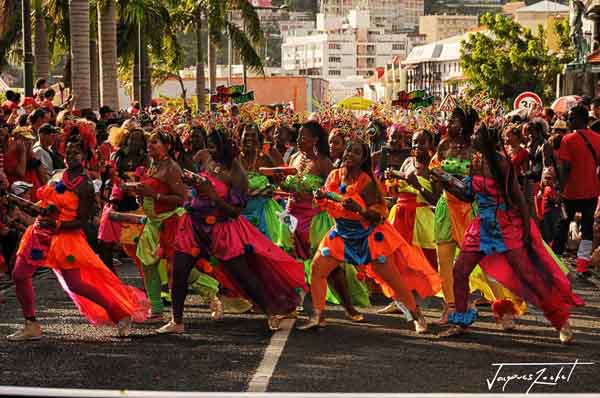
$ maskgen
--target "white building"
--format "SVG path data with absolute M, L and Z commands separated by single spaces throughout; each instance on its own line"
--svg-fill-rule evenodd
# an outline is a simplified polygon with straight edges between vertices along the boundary
M 442 99 L 448 94 L 455 94 L 459 92 L 463 86 L 465 80 L 460 65 L 460 51 L 461 41 L 467 39 L 468 33 L 413 48 L 407 58 L 402 62 L 406 76 L 406 90 L 410 92 L 416 90 L 425 90 L 430 94 Z
M 418 27 L 419 17 L 424 15 L 424 0 L 321 0 L 320 7 L 320 12 L 328 17 L 335 16 L 345 17 L 352 10 L 358 8 L 370 11 L 370 26 L 378 28 L 382 28 L 387 32 L 397 33 L 403 31 L 416 29 Z
M 320 76 L 333 79 L 354 76 L 360 76 L 367 77 L 373 75 L 375 67 L 387 64 L 394 57 L 404 60 L 414 45 L 424 42 L 423 36 L 410 33 L 386 33 L 384 28 L 373 27 L 371 23 L 370 12 L 366 10 L 355 9 L 350 11 L 347 17 L 328 17 L 322 14 L 318 15 L 316 31 L 304 36 L 288 36 L 282 46 L 282 69 L 287 72 L 293 74 Z

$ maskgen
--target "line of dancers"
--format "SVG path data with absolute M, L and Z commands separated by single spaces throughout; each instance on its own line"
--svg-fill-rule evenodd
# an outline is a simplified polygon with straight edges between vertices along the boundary
M 280 330 L 282 319 L 295 316 L 308 291 L 312 297 L 313 315 L 297 329 L 308 330 L 326 327 L 325 302 L 342 305 L 350 321 L 365 321 L 357 308 L 370 305 L 369 294 L 376 285 L 392 302 L 379 312 L 403 312 L 419 335 L 428 331 L 427 321 L 418 305 L 419 299 L 440 295 L 444 300 L 444 310 L 436 324 L 450 325 L 440 334 L 447 337 L 466 333 L 478 315 L 469 293 L 478 290 L 491 305 L 496 320 L 507 330 L 515 327 L 515 320 L 532 305 L 540 309 L 559 334 L 560 342 L 569 343 L 574 337 L 569 322 L 570 308 L 584 304 L 573 292 L 564 267 L 541 238 L 510 162 L 502 151 L 498 131 L 479 122 L 475 111 L 456 108 L 449 119 L 447 136 L 435 149 L 433 135 L 424 129 L 410 135 L 411 151 L 402 148 L 408 134 L 402 126 L 394 125 L 388 131 L 388 145 L 376 152 L 366 133 L 333 131 L 328 134 L 320 123 L 311 119 L 299 128 L 297 152 L 285 159 L 263 143 L 273 140 L 253 124 L 244 124 L 238 136 L 215 128 L 205 136 L 194 157 L 185 161 L 195 170 L 182 169 L 172 156 L 173 137 L 157 128 L 147 139 L 149 161 L 129 164 L 127 172 L 114 178 L 112 192 L 100 218 L 101 260 L 87 243 L 82 228 L 91 221 L 95 190 L 85 168 L 87 156 L 85 137 L 72 136 L 66 148 L 67 168 L 38 191 L 39 205 L 45 210 L 27 230 L 21 242 L 13 274 L 17 296 L 25 319 L 24 328 L 7 337 L 15 342 L 42 338 L 42 329 L 36 317 L 32 275 L 39 266 L 50 267 L 81 313 L 95 325 L 115 324 L 120 336 L 128 336 L 133 323 L 160 323 L 157 334 L 185 333 L 184 308 L 191 284 L 210 304 L 213 318 L 223 317 L 225 298 L 233 298 L 266 315 L 269 330 Z M 144 291 L 122 283 L 112 267 L 112 250 L 120 245 L 136 264 L 144 281 Z M 140 222 L 123 222 L 110 214 L 135 214 Z M 164 320 L 165 293 L 171 302 L 171 320 Z M 140 209 L 125 204 L 140 202 Z

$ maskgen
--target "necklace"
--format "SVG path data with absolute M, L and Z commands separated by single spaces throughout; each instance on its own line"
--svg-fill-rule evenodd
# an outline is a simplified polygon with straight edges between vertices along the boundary
M 308 174 L 308 172 L 313 164 L 314 160 L 309 158 L 304 152 L 299 153 L 301 157 L 300 164 L 298 170 L 300 175 L 304 175 Z

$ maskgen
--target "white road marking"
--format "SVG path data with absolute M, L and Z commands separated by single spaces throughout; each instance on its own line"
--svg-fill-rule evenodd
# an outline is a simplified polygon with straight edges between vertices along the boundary
M 265 354 L 247 388 L 247 392 L 258 393 L 266 392 L 271 378 L 274 372 L 276 366 L 286 344 L 288 338 L 295 323 L 295 319 L 286 319 L 281 322 L 281 329 L 272 335 L 270 342 L 265 351 Z

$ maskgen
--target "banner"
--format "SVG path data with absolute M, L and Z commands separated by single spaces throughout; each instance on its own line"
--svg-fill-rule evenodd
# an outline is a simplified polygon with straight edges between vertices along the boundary
M 405 91 L 400 91 L 397 96 L 397 99 L 392 101 L 392 107 L 398 107 L 406 109 L 416 109 L 424 107 L 428 107 L 433 105 L 435 97 L 433 96 L 429 96 L 425 90 L 416 90 L 409 93 Z
M 254 100 L 254 95 L 253 91 L 248 92 L 244 93 L 244 86 L 241 85 L 237 86 L 232 86 L 228 87 L 224 86 L 218 86 L 216 89 L 216 94 L 210 95 L 210 102 L 213 103 L 223 104 L 228 103 L 240 104 L 252 101 Z

